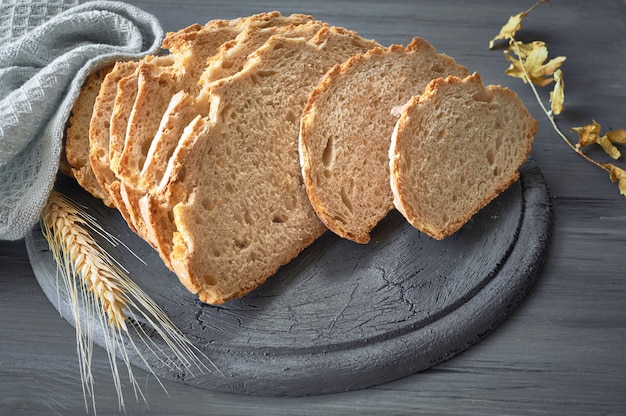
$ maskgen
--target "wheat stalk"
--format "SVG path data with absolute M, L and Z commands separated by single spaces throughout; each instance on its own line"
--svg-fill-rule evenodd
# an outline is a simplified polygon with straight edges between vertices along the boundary
M 68 293 L 76 330 L 77 352 L 86 409 L 89 410 L 88 397 L 91 397 L 91 406 L 96 412 L 93 376 L 91 372 L 91 361 L 95 328 L 90 323 L 97 322 L 104 335 L 105 348 L 108 356 L 120 410 L 125 408 L 117 360 L 118 356 L 124 363 L 137 400 L 140 395 L 147 402 L 133 374 L 127 344 L 134 350 L 147 368 L 151 368 L 130 333 L 131 328 L 145 347 L 162 363 L 172 368 L 191 372 L 193 366 L 202 371 L 210 369 L 203 363 L 202 357 L 212 365 L 211 361 L 186 339 L 165 314 L 129 277 L 121 265 L 94 239 L 91 232 L 95 232 L 111 245 L 122 244 L 97 224 L 96 219 L 89 215 L 84 210 L 57 191 L 52 191 L 41 217 L 41 227 L 57 265 L 57 280 L 61 280 Z M 157 345 L 142 326 L 129 324 L 131 318 L 143 321 L 160 336 L 167 346 L 167 351 Z M 150 370 L 164 390 L 159 378 Z

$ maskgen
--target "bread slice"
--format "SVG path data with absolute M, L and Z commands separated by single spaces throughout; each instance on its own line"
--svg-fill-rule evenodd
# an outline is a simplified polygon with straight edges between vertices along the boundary
M 109 145 L 111 118 L 117 94 L 117 86 L 119 81 L 134 72 L 138 63 L 134 61 L 118 61 L 104 79 L 94 105 L 89 130 L 89 158 L 91 166 L 98 183 L 133 230 L 132 222 L 117 189 L 115 184 L 116 180 L 115 174 L 111 171 L 109 163 Z
M 349 31 L 325 27 L 311 40 L 273 36 L 259 49 L 249 57 L 244 68 L 234 76 L 213 83 L 204 93 L 211 104 L 209 116 L 196 118 L 179 142 L 156 196 L 166 205 L 172 207 L 175 226 L 171 263 L 181 282 L 191 291 L 198 294 L 201 301 L 218 304 L 242 295 L 257 287 L 322 234 L 326 230 L 313 211 L 303 186 L 297 150 L 300 115 L 308 96 L 323 74 L 332 66 L 377 45 Z M 169 220 L 163 217 L 154 219 L 153 224 Z
M 123 149 L 129 117 L 138 93 L 138 77 L 139 79 L 138 68 L 142 65 L 139 61 L 133 73 L 123 78 L 118 82 L 116 96 L 113 108 L 109 130 L 109 167 L 115 173 L 116 168 L 119 163 L 119 158 Z
M 390 112 L 393 107 L 407 102 L 412 95 L 421 94 L 432 79 L 448 75 L 467 76 L 467 70 L 449 57 L 439 53 L 427 41 L 415 37 L 406 48 L 399 45 L 393 45 L 386 49 L 378 48 L 352 58 L 328 72 L 312 93 L 303 112 L 300 136 L 300 154 L 303 174 L 307 192 L 315 211 L 328 228 L 340 236 L 361 243 L 367 243 L 370 238 L 369 233 L 376 225 L 393 207 L 393 198 L 389 183 L 389 171 L 388 154 L 390 141 L 396 119 Z
M 450 77 L 435 80 L 429 84 L 423 95 L 413 97 L 403 109 L 395 127 L 389 152 L 391 185 L 395 206 L 416 228 L 436 239 L 442 239 L 458 230 L 478 211 L 517 180 L 519 176 L 518 169 L 527 158 L 538 124 L 531 116 L 515 93 L 499 86 L 484 86 L 480 76 L 474 74 L 466 78 Z
M 89 131 L 94 105 L 105 77 L 112 69 L 114 65 L 109 65 L 91 74 L 81 89 L 72 109 L 65 138 L 65 159 L 70 168 L 64 170 L 73 176 L 82 187 L 95 197 L 101 199 L 108 207 L 113 207 L 113 203 L 100 186 L 89 161 Z

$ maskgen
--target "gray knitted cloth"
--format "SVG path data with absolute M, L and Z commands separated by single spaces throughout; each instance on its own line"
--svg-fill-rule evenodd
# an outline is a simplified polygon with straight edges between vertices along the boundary
M 163 38 L 163 31 L 158 21 L 152 16 L 135 7 L 122 2 L 96 1 L 81 4 L 76 0 L 0 0 L 0 239 L 13 240 L 22 238 L 35 224 L 53 186 L 58 169 L 65 125 L 80 88 L 90 73 L 115 60 L 136 58 L 157 52 Z

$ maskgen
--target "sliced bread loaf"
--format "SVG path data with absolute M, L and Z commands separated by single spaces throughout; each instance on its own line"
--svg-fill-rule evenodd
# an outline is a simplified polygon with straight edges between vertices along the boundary
M 525 162 L 538 126 L 515 93 L 499 86 L 484 86 L 479 74 L 475 74 L 464 79 L 449 77 L 435 80 L 429 84 L 423 95 L 413 97 L 403 109 L 395 127 L 389 152 L 391 181 L 395 206 L 416 228 L 437 239 L 442 239 L 458 230 L 477 212 L 519 178 L 518 168 Z
M 389 170 L 388 155 L 390 140 L 396 120 L 390 112 L 393 107 L 407 102 L 412 95 L 420 95 L 431 80 L 448 75 L 467 76 L 467 70 L 448 56 L 438 53 L 427 41 L 416 37 L 406 48 L 398 45 L 393 45 L 386 49 L 378 48 L 352 58 L 328 72 L 312 93 L 303 112 L 300 136 L 300 154 L 303 174 L 307 192 L 315 211 L 328 228 L 340 236 L 361 243 L 367 243 L 370 238 L 369 233 L 375 226 L 393 207 L 393 198 L 389 183 Z
M 133 159 L 140 162 L 145 159 L 139 178 L 127 174 L 140 171 L 135 167 L 123 176 L 122 191 L 131 219 L 141 215 L 141 207 L 140 199 L 143 195 L 157 187 L 162 177 L 168 162 L 186 126 L 198 115 L 208 115 L 210 100 L 196 94 L 193 89 L 186 89 L 172 96 L 170 104 L 162 116 L 160 125 L 151 141 L 149 150 L 142 149 L 142 153 L 135 151 Z M 241 69 L 245 60 L 249 54 L 260 47 L 272 36 L 278 34 L 285 36 L 311 38 L 326 24 L 311 20 L 309 16 L 297 15 L 283 17 L 276 13 L 268 15 L 260 15 L 253 17 L 236 39 L 222 46 L 214 56 L 209 58 L 208 62 L 217 63 L 211 71 L 211 76 L 235 74 Z M 140 219 L 136 221 L 137 227 L 146 231 L 146 236 L 164 257 L 171 251 L 172 231 L 155 233 L 151 224 Z M 209 76 L 204 72 L 202 85 L 208 85 Z M 150 206 L 152 211 L 159 209 L 160 204 Z M 131 139 L 130 124 L 127 140 Z M 161 223 L 159 227 L 168 227 Z M 147 106 L 154 113 L 152 106 Z M 167 238 L 160 237 L 168 234 Z M 228 60 L 227 64 L 221 61 Z
M 166 66 L 144 62 L 136 71 L 135 87 L 137 92 L 130 109 L 125 107 L 122 112 L 126 118 L 126 124 L 124 130 L 124 139 L 118 156 L 119 160 L 115 164 L 115 158 L 111 158 L 112 168 L 120 179 L 132 183 L 136 181 L 142 168 L 151 142 L 155 135 L 164 113 L 173 95 L 180 91 L 196 91 L 201 74 L 207 65 L 207 60 L 217 53 L 222 44 L 235 38 L 245 26 L 241 24 L 235 26 L 222 24 L 222 21 L 208 23 L 202 29 L 192 33 L 185 32 L 183 36 L 172 35 L 168 40 L 170 64 Z
M 285 26 L 276 26 L 278 21 L 274 22 L 274 26 L 251 24 L 231 42 L 227 42 L 220 47 L 220 51 L 213 57 L 208 60 L 208 66 L 201 76 L 199 84 L 205 86 L 212 82 L 237 73 L 241 70 L 248 55 L 263 45 L 270 36 L 278 34 L 288 37 L 303 37 L 309 39 L 327 24 L 318 21 L 310 20 L 310 16 L 292 15 L 281 19 Z M 179 91 L 171 100 L 148 151 L 140 176 L 139 183 L 142 188 L 152 190 L 160 183 L 169 160 L 180 138 L 185 127 L 198 115 L 204 115 L 208 114 L 209 102 L 202 98 L 198 99 L 197 95 L 192 92 Z
M 138 200 L 145 192 L 139 180 L 140 173 L 170 101 L 177 92 L 182 91 L 195 95 L 198 89 L 200 76 L 205 70 L 208 62 L 217 59 L 222 53 L 221 46 L 233 39 L 245 43 L 246 48 L 253 50 L 266 40 L 277 27 L 292 26 L 299 26 L 312 20 L 310 16 L 301 15 L 283 16 L 278 12 L 256 14 L 247 18 L 235 20 L 233 24 L 227 24 L 222 21 L 211 21 L 200 30 L 193 32 L 184 31 L 183 35 L 170 35 L 166 44 L 171 52 L 168 56 L 173 62 L 166 67 L 145 62 L 137 69 L 136 94 L 130 115 L 125 107 L 120 122 L 126 124 L 125 137 L 123 149 L 117 156 L 111 155 L 111 167 L 120 181 L 120 188 L 129 216 L 133 221 L 135 227 L 143 237 L 147 237 L 145 224 L 141 218 Z M 234 69 L 232 58 L 230 68 Z
M 171 207 L 175 224 L 171 263 L 181 282 L 204 302 L 220 303 L 245 294 L 259 285 L 323 233 L 325 229 L 313 211 L 303 186 L 297 148 L 300 115 L 308 96 L 323 74 L 333 65 L 374 47 L 376 43 L 361 38 L 353 32 L 334 28 L 324 28 L 311 40 L 274 36 L 249 57 L 243 69 L 235 75 L 213 83 L 203 94 L 211 104 L 209 116 L 197 118 L 180 140 L 156 195 L 165 205 Z M 169 221 L 167 217 L 153 218 L 153 224 Z
M 114 111 L 118 97 L 118 83 L 123 79 L 133 75 L 139 64 L 137 61 L 118 61 L 104 79 L 93 107 L 89 129 L 89 160 L 93 171 L 99 185 L 132 228 L 136 231 L 120 194 L 120 184 L 110 166 L 111 158 L 120 147 L 121 136 L 125 133 L 124 118 L 124 111 L 114 115 Z M 202 29 L 200 25 L 195 24 L 174 33 L 168 33 L 163 42 L 164 46 L 176 41 L 175 39 L 194 36 L 194 33 Z M 129 82 L 128 87 L 131 97 L 126 102 L 134 103 L 135 94 L 133 85 Z M 111 124 L 113 120 L 115 134 L 113 148 L 111 148 Z M 155 59 L 161 60 L 163 65 L 168 65 L 170 57 L 164 56 Z M 156 58 L 153 56 L 147 56 L 141 62 L 148 61 Z M 125 97 L 122 93 L 120 101 Z M 122 120 L 118 120 L 118 115 Z
M 156 247 L 156 243 L 150 239 L 136 202 L 143 192 L 132 185 L 138 178 L 149 146 L 170 98 L 180 89 L 195 89 L 200 75 L 206 64 L 206 59 L 217 51 L 222 43 L 236 36 L 242 29 L 245 19 L 237 19 L 232 21 L 214 20 L 201 27 L 194 25 L 175 33 L 169 33 L 163 44 L 168 47 L 172 53 L 149 60 L 141 61 L 134 72 L 118 82 L 118 91 L 111 122 L 109 152 L 109 165 L 117 179 L 108 187 L 124 205 L 125 216 L 139 235 Z M 165 263 L 169 264 L 167 256 L 160 254 Z
M 65 157 L 69 168 L 69 172 L 81 186 L 95 197 L 100 199 L 109 207 L 115 206 L 100 185 L 94 173 L 89 160 L 89 131 L 94 105 L 105 77 L 111 70 L 113 66 L 109 65 L 93 73 L 82 88 L 73 106 L 66 131 L 65 146 Z

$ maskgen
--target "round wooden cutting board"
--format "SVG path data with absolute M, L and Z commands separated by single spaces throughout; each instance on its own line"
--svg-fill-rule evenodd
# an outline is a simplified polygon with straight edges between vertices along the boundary
M 298 396 L 353 390 L 383 383 L 427 369 L 474 345 L 502 322 L 525 297 L 539 275 L 549 245 L 551 226 L 551 205 L 548 191 L 538 167 L 532 160 L 522 167 L 520 180 L 480 212 L 456 234 L 442 241 L 437 241 L 417 232 L 395 210 L 375 229 L 367 246 L 343 240 L 328 232 L 258 289 L 245 297 L 220 306 L 203 305 L 179 283 L 151 247 L 131 232 L 119 215 L 85 193 L 71 179 L 61 178 L 56 188 L 84 206 L 106 229 L 125 243 L 143 262 L 121 246 L 108 249 L 127 269 L 131 278 L 158 304 L 178 327 L 211 361 L 219 370 L 190 373 L 168 367 L 145 351 L 144 355 L 156 374 L 164 378 L 212 390 L 245 394 Z M 26 237 L 27 247 L 35 274 L 43 290 L 64 318 L 73 323 L 66 291 L 57 286 L 56 265 L 40 230 L 36 228 Z M 146 368 L 138 356 L 131 355 L 132 364 Z M 154 343 L 164 346 L 158 335 L 153 335 Z M 102 345 L 104 340 L 99 332 L 95 342 Z

